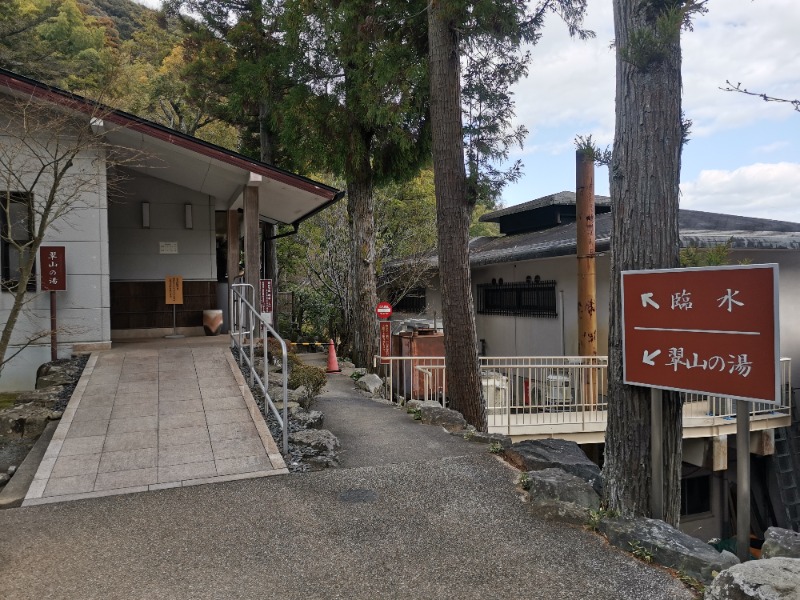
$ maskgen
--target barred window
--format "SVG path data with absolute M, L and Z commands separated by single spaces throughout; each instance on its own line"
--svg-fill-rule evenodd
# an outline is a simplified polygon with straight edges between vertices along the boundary
M 418 288 L 408 292 L 399 300 L 392 300 L 393 309 L 398 312 L 411 313 L 423 313 L 426 307 L 426 292 L 425 288 Z
M 34 219 L 32 200 L 30 194 L 2 191 L 0 195 L 0 275 L 3 290 L 15 291 L 19 282 L 22 266 L 29 258 L 32 248 Z M 36 291 L 35 264 L 28 282 L 27 290 Z
M 478 314 L 554 318 L 558 316 L 556 301 L 556 281 L 533 281 L 506 283 L 500 283 L 478 284 L 477 288 Z

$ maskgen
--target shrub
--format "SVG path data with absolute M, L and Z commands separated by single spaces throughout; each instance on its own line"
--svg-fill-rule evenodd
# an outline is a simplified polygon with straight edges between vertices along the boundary
M 296 389 L 303 385 L 306 391 L 303 399 L 300 399 L 300 403 L 303 408 L 307 409 L 313 400 L 322 390 L 326 382 L 326 375 L 324 370 L 318 367 L 307 365 L 298 360 L 292 366 L 288 379 L 288 386 L 292 389 Z

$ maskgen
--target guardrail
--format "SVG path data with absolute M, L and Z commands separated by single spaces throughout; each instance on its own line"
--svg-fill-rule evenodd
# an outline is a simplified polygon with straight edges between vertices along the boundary
M 602 432 L 606 425 L 608 401 L 607 357 L 550 356 L 546 357 L 480 357 L 482 389 L 487 409 L 487 423 L 490 431 L 512 434 L 572 434 L 584 432 Z M 393 357 L 376 357 L 375 366 L 384 379 L 387 390 L 386 396 L 397 403 L 410 399 L 435 401 L 446 405 L 446 366 L 444 357 Z M 684 427 L 688 429 L 724 425 L 735 422 L 736 402 L 729 398 L 692 394 L 684 394 Z M 791 360 L 784 357 L 781 361 L 781 379 L 782 401 L 779 405 L 763 403 L 750 403 L 753 418 L 790 415 L 791 381 Z
M 249 368 L 249 384 L 251 388 L 256 384 L 264 395 L 265 404 L 277 420 L 282 430 L 282 445 L 284 455 L 288 454 L 288 355 L 286 343 L 262 316 L 254 309 L 254 287 L 250 284 L 231 284 L 229 294 L 229 316 L 231 343 L 231 348 L 237 348 L 239 365 L 247 364 Z M 283 400 L 282 415 L 277 409 L 268 392 L 268 379 L 267 340 L 270 334 L 280 343 L 282 354 L 282 390 Z M 257 337 L 261 338 L 264 353 L 263 368 L 263 375 L 259 375 L 255 366 L 255 341 Z

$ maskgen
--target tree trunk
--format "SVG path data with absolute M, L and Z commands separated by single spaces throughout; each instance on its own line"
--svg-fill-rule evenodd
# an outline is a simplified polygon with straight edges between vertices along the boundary
M 356 130 L 351 132 L 352 150 L 347 166 L 347 204 L 349 225 L 351 236 L 351 262 L 352 275 L 351 304 L 353 311 L 352 335 L 353 349 L 353 359 L 356 366 L 372 370 L 373 357 L 378 353 L 378 329 L 375 308 L 377 303 L 375 263 L 375 234 L 372 171 L 369 156 L 369 145 L 371 136 L 365 132 Z
M 654 16 L 641 8 L 640 0 L 614 0 L 614 11 L 617 55 L 616 72 L 616 126 L 610 180 L 613 219 L 609 364 L 609 394 L 605 457 L 605 495 L 609 508 L 628 516 L 648 515 L 650 511 L 650 438 L 650 389 L 623 385 L 620 273 L 625 270 L 678 267 L 679 261 L 678 210 L 680 163 L 683 135 L 681 112 L 680 34 L 663 41 L 665 50 L 658 60 L 649 60 L 629 45 L 632 32 L 655 31 Z M 664 500 L 665 520 L 676 525 L 679 519 L 682 422 L 679 394 L 664 393 Z
M 434 0 L 429 6 L 429 28 L 432 141 L 435 191 L 437 207 L 438 249 L 447 368 L 447 394 L 452 408 L 462 413 L 467 421 L 480 430 L 486 431 L 485 407 L 482 396 L 469 260 L 469 227 L 472 208 L 468 201 L 464 161 L 461 113 L 459 48 L 457 31 L 454 26 L 454 3 L 443 0 Z

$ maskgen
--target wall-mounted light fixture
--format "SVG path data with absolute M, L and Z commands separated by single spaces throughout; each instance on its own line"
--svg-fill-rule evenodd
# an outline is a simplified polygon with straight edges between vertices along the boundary
M 185 204 L 185 229 L 193 229 L 193 225 L 192 204 Z
M 142 202 L 142 228 L 150 228 L 150 202 Z

